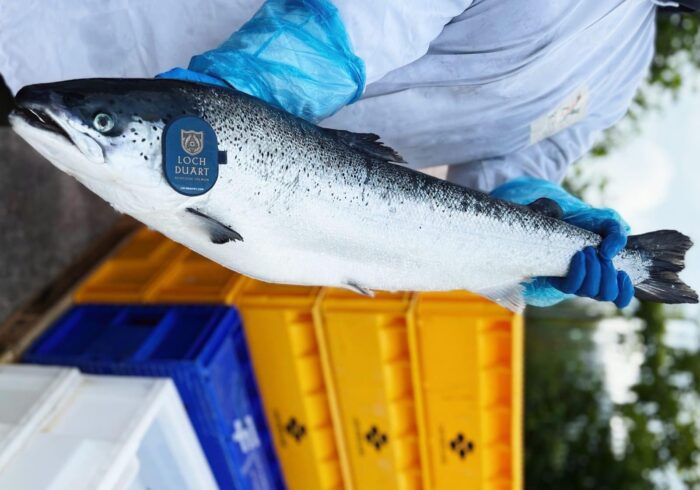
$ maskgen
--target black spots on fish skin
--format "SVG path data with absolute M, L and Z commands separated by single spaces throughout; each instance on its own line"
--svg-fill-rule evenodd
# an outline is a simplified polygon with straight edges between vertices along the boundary
M 486 207 L 483 202 L 479 201 L 471 200 L 470 199 L 468 203 L 463 203 L 464 208 L 469 208 L 469 209 L 477 214 L 481 214 L 485 212 L 486 208 Z

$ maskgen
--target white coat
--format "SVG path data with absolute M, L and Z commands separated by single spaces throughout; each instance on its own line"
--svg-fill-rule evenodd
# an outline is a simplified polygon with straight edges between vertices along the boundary
M 517 176 L 528 175 L 560 182 L 569 166 L 590 149 L 597 134 L 616 123 L 625 113 L 653 57 L 655 6 L 650 0 L 335 0 L 354 50 L 366 65 L 367 84 L 362 98 L 323 122 L 327 126 L 378 134 L 416 168 L 450 164 L 448 179 L 486 191 Z M 0 18 L 0 73 L 14 92 L 26 84 L 80 77 L 149 77 L 176 66 L 186 67 L 191 56 L 219 45 L 257 10 L 262 0 L 215 0 L 204 2 L 161 0 L 113 0 L 109 2 L 76 2 L 68 0 L 3 0 Z

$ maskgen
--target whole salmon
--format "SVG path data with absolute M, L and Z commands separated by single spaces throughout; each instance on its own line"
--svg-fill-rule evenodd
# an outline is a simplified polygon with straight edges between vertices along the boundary
M 488 297 L 518 312 L 524 307 L 521 283 L 535 276 L 565 276 L 572 256 L 586 246 L 598 246 L 602 237 L 557 219 L 556 204 L 541 201 L 530 207 L 516 205 L 416 172 L 400 164 L 401 158 L 372 135 L 320 128 L 235 90 L 171 80 L 137 79 L 86 79 L 24 87 L 15 98 L 18 108 L 10 118 L 15 131 L 60 169 L 72 175 L 113 206 L 214 261 L 239 272 L 268 282 L 343 287 L 367 294 L 374 290 L 469 290 Z M 614 260 L 615 267 L 629 273 L 638 298 L 669 303 L 696 303 L 698 295 L 677 277 L 692 241 L 674 230 L 629 237 L 628 246 Z M 226 164 L 219 165 L 217 182 L 204 194 L 189 196 L 175 190 L 164 173 L 163 152 L 164 128 L 181 116 L 196 116 L 214 128 L 219 150 L 227 153 Z M 196 152 L 202 135 L 184 131 L 183 145 Z

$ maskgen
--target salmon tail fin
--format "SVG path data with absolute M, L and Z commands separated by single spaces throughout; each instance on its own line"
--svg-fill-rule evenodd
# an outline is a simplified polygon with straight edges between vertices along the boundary
M 630 236 L 627 243 L 627 249 L 640 251 L 648 262 L 649 277 L 641 283 L 635 285 L 635 297 L 641 300 L 669 304 L 698 303 L 698 296 L 696 292 L 679 278 L 678 273 L 684 269 L 686 252 L 692 247 L 693 243 L 690 238 L 677 231 L 671 230 L 661 230 L 640 235 Z

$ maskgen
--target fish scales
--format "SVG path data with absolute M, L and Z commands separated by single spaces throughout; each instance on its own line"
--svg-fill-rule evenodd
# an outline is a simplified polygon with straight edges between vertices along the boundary
M 389 162 L 400 158 L 376 141 L 376 137 L 320 128 L 235 90 L 168 80 L 133 80 L 99 79 L 71 81 L 30 87 L 17 94 L 22 111 L 13 117 L 13 127 L 58 167 L 70 173 L 117 208 L 205 256 L 241 273 L 269 282 L 344 287 L 365 293 L 375 289 L 429 291 L 463 289 L 485 294 L 516 310 L 522 307 L 518 284 L 534 276 L 564 276 L 573 255 L 582 248 L 600 244 L 600 236 L 523 206 L 502 201 Z M 165 126 L 180 115 L 193 115 L 206 121 L 216 132 L 219 148 L 228 154 L 227 163 L 219 166 L 219 179 L 206 194 L 186 197 L 172 190 L 164 176 L 161 143 Z M 653 237 L 666 240 L 662 246 L 647 237 L 634 242 L 614 259 L 614 265 L 627 273 L 643 294 L 662 294 L 665 281 L 676 281 L 677 277 L 653 276 L 662 269 L 678 271 L 690 241 L 680 234 Z M 95 129 L 95 113 L 115 124 L 103 133 Z M 676 300 L 693 300 L 692 290 L 674 290 Z
M 510 263 L 513 275 L 496 278 L 501 281 L 528 277 L 535 273 L 556 276 L 564 275 L 572 254 L 584 246 L 599 244 L 599 236 L 512 204 L 490 198 L 486 195 L 364 155 L 308 124 L 291 119 L 253 99 L 236 100 L 221 98 L 212 101 L 202 96 L 198 110 L 209 121 L 237 119 L 219 132 L 222 144 L 230 153 L 242 139 L 249 151 L 236 159 L 235 166 L 224 169 L 236 191 L 247 197 L 250 206 L 278 210 L 286 223 L 299 230 L 312 235 L 296 237 L 298 242 L 305 243 L 312 237 L 324 237 L 328 231 L 314 229 L 318 224 L 336 220 L 344 224 L 328 248 L 343 252 L 348 263 L 342 270 L 349 271 L 353 262 L 370 260 L 372 277 L 347 277 L 347 271 L 336 278 L 332 286 L 352 281 L 381 289 L 398 289 L 398 283 L 416 290 L 473 288 L 488 286 L 496 264 Z M 236 175 L 242 171 L 257 176 L 258 185 L 235 186 Z M 416 261 L 435 265 L 435 254 L 442 258 L 440 268 L 430 273 L 413 269 Z M 311 271 L 312 281 L 300 277 L 288 278 L 290 282 L 316 284 L 317 272 Z M 362 223 L 355 226 L 343 219 L 342 213 L 359 216 Z M 445 283 L 445 273 L 458 269 L 453 283 Z M 254 190 L 260 186 L 271 186 L 275 192 L 266 194 Z M 362 242 L 372 243 L 368 253 L 363 253 Z M 487 239 L 491 247 L 477 246 Z M 397 266 L 402 272 L 397 279 L 395 273 Z M 631 259 L 620 257 L 620 264 Z M 442 243 L 434 243 L 437 236 Z

